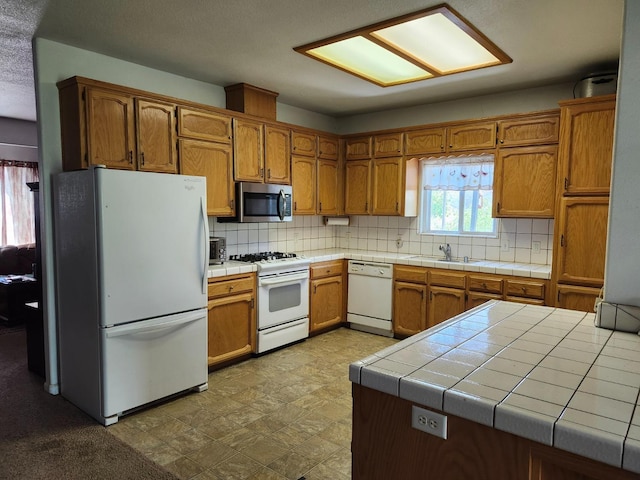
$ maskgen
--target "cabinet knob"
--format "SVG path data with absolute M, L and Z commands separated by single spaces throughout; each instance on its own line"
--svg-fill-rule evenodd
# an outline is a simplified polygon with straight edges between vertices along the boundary
M 482 283 L 482 286 L 485 290 L 487 287 L 486 283 Z
M 526 293 L 527 290 L 526 287 L 523 287 L 521 288 L 524 293 Z

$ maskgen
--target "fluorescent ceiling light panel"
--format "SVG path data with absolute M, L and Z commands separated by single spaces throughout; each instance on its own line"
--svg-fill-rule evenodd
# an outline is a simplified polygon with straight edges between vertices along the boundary
M 512 62 L 508 56 L 473 26 L 448 6 L 444 4 L 432 8 L 386 21 L 296 48 L 294 50 L 383 87 L 412 82 L 440 76 Z
M 308 50 L 308 53 L 326 62 L 377 83 L 388 85 L 415 81 L 431 77 L 430 73 L 414 64 L 361 36 L 357 36 Z
M 375 31 L 370 34 L 399 50 L 406 52 L 412 56 L 423 61 L 444 74 L 459 71 L 483 67 L 501 63 L 496 57 L 477 41 L 442 14 L 438 13 Z

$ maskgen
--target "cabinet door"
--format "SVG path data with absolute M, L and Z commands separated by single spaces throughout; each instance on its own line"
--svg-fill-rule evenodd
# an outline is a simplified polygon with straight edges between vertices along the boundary
M 393 310 L 393 330 L 395 335 L 400 336 L 410 336 L 426 329 L 427 311 L 427 286 L 423 284 L 410 283 L 399 281 L 394 281 Z
M 361 214 L 359 215 L 369 214 L 370 182 L 371 171 L 370 164 L 370 160 L 346 161 L 345 170 L 345 214 Z
M 393 134 L 377 135 L 374 138 L 374 157 L 396 157 L 403 154 L 403 133 L 391 133 Z
M 447 132 L 447 137 L 448 151 L 452 152 L 459 151 L 485 149 L 494 149 L 496 144 L 496 122 L 489 122 L 487 123 L 473 123 L 465 125 L 448 127 Z
M 408 156 L 435 154 L 445 152 L 446 132 L 445 128 L 439 127 L 441 128 L 432 128 L 412 131 L 405 133 L 405 154 Z
M 289 130 L 266 125 L 265 130 L 265 166 L 266 170 L 265 179 L 265 183 L 282 184 L 291 185 L 290 138 L 290 134 Z
M 219 114 L 192 109 L 178 106 L 177 112 L 178 122 L 178 135 L 195 139 L 230 144 L 232 139 L 232 130 L 230 117 Z
M 372 159 L 372 214 L 377 215 L 399 215 L 402 210 L 403 172 L 403 157 L 398 157 L 394 158 Z
M 186 139 L 179 139 L 180 174 L 205 176 L 207 184 L 207 214 L 211 216 L 235 216 L 235 192 L 232 168 L 232 149 L 230 145 Z
M 466 296 L 466 310 L 468 310 L 484 303 L 490 300 L 502 300 L 502 295 L 498 294 L 494 294 L 477 292 L 469 292 Z
M 234 168 L 234 177 L 236 181 L 243 181 L 262 182 L 264 173 L 264 151 L 263 124 L 247 120 L 234 118 L 233 123 Z
M 493 213 L 493 217 L 536 218 L 553 218 L 554 214 L 557 161 L 557 146 L 540 146 L 536 147 L 504 148 L 499 150 L 495 163 Z
M 561 126 L 559 148 L 559 154 L 562 176 L 560 184 L 564 187 L 563 194 L 571 195 L 608 194 L 610 186 L 613 145 L 613 138 L 615 115 L 615 99 L 607 101 L 584 101 L 574 105 L 562 106 L 561 111 Z
M 465 291 L 445 287 L 429 286 L 429 311 L 427 319 L 427 329 L 453 317 L 465 311 Z
M 338 156 L 339 142 L 338 138 L 319 136 L 318 139 L 317 158 L 321 159 L 334 160 L 338 160 Z
M 369 135 L 365 137 L 351 138 L 345 140 L 345 160 L 358 160 L 371 158 L 372 143 L 372 139 Z
M 556 289 L 557 295 L 557 307 L 588 312 L 594 312 L 595 302 L 600 293 L 600 288 L 574 286 L 558 284 Z
M 343 279 L 342 275 L 338 275 L 314 280 L 311 281 L 310 300 L 310 332 L 312 332 L 332 326 L 340 324 L 343 320 L 342 308 L 343 288 Z
M 558 142 L 559 134 L 559 114 L 551 114 L 549 115 L 535 115 L 511 119 L 503 120 L 498 123 L 498 145 L 501 147 L 524 146 L 539 144 L 553 144 Z
M 254 296 L 251 292 L 238 295 L 232 295 L 208 300 L 208 362 L 209 366 L 250 354 L 255 350 L 256 340 L 256 328 L 254 302 Z
M 175 117 L 175 105 L 154 101 L 136 99 L 137 144 L 138 162 L 138 169 L 144 171 L 150 171 L 166 173 L 177 173 L 177 157 L 175 137 L 176 128 Z
M 135 130 L 133 98 L 129 95 L 87 87 L 86 93 L 87 111 L 87 143 L 88 165 L 105 165 L 109 167 L 130 170 L 135 170 L 136 166 L 134 162 L 135 148 Z
M 317 192 L 318 196 L 317 201 L 317 213 L 321 215 L 335 215 L 339 214 L 339 170 L 337 161 L 318 159 L 317 164 L 318 185 Z
M 293 215 L 315 215 L 316 211 L 316 162 L 315 158 L 307 157 L 292 156 L 292 171 L 293 183 L 292 187 L 293 195 Z
M 316 153 L 316 136 L 312 134 L 297 132 L 292 130 L 291 135 L 291 153 L 295 155 L 304 156 L 310 156 L 315 157 Z
M 557 223 L 557 231 L 555 235 L 554 256 L 555 261 L 554 268 L 556 282 L 598 287 L 603 286 L 605 261 L 608 214 L 608 197 L 564 197 L 561 201 Z

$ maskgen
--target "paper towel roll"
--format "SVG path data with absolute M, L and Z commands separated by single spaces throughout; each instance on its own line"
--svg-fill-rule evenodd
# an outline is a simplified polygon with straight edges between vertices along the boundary
M 326 217 L 324 218 L 325 222 L 324 221 L 325 225 L 330 226 L 332 225 L 347 226 L 349 225 L 350 217 L 346 216 L 348 217 Z

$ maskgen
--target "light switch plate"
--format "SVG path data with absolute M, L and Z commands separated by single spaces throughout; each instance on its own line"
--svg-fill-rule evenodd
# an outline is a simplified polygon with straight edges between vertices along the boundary
M 418 407 L 414 405 L 412 408 L 412 428 L 425 432 L 443 439 L 447 438 L 447 416 L 429 410 Z

